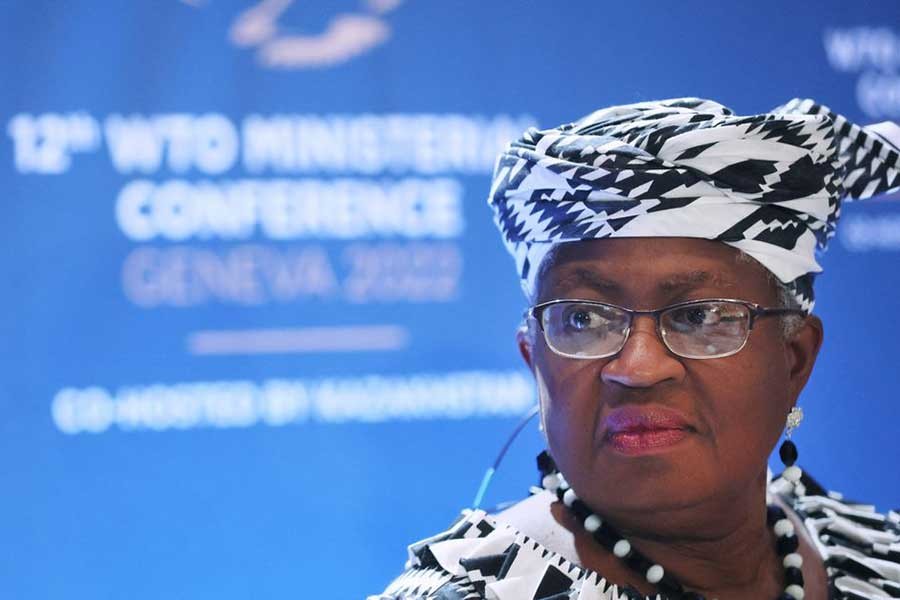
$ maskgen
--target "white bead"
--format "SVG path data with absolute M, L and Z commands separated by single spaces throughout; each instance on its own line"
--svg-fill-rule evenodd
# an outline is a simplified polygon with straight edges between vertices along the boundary
M 799 482 L 794 485 L 794 495 L 798 497 L 802 497 L 806 495 L 806 487 L 801 483 Z
M 664 574 L 664 570 L 662 566 L 655 564 L 649 568 L 646 574 L 646 578 L 649 583 L 653 584 L 657 583 L 662 579 Z
M 542 487 L 550 492 L 554 492 L 558 489 L 560 484 L 559 479 L 556 474 L 549 474 L 544 476 L 542 480 Z
M 795 584 L 793 584 L 786 587 L 785 590 L 786 593 L 791 595 L 797 600 L 803 600 L 804 596 L 804 592 L 803 588 Z
M 614 555 L 620 558 L 624 558 L 630 553 L 631 549 L 631 543 L 624 539 L 621 539 L 614 545 L 613 550 Z
M 797 568 L 801 568 L 803 564 L 803 560 L 802 556 L 798 553 L 789 553 L 784 557 L 783 562 L 784 567 L 787 568 L 793 567 Z
M 566 479 L 562 473 L 556 473 L 559 483 L 559 487 L 563 488 L 567 488 L 570 487 Z
M 602 520 L 598 516 L 594 514 L 590 514 L 584 521 L 584 526 L 587 531 L 592 533 L 598 530 L 602 524 Z
M 792 522 L 786 518 L 777 521 L 774 526 L 774 530 L 775 534 L 779 537 L 786 537 L 794 534 L 795 530 Z
M 802 470 L 795 465 L 793 465 L 788 467 L 784 470 L 783 477 L 789 481 L 795 483 L 799 481 L 802 475 Z
M 566 506 L 571 507 L 573 503 L 577 498 L 575 492 L 571 488 L 566 490 L 563 497 L 563 501 Z

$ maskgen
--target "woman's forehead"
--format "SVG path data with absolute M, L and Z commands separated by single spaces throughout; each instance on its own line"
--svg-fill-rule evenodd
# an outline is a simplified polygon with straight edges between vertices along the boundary
M 735 293 L 740 296 L 767 294 L 771 282 L 765 269 L 755 261 L 745 258 L 738 250 L 720 242 L 690 238 L 618 238 L 612 239 L 589 240 L 560 244 L 550 252 L 541 264 L 538 279 L 538 290 L 542 301 L 549 295 L 560 297 L 577 290 L 592 290 L 604 295 L 672 296 L 698 288 L 712 288 Z

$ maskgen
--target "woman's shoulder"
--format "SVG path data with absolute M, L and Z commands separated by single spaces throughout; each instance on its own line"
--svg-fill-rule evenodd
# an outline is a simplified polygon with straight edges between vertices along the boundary
M 833 598 L 892 598 L 900 596 L 900 513 L 895 510 L 880 513 L 874 505 L 845 498 L 841 493 L 828 490 L 804 473 L 800 495 L 794 494 L 790 483 L 779 477 L 771 482 L 769 491 L 783 497 L 801 520 L 826 569 Z
M 552 501 L 543 494 L 536 494 L 495 515 L 479 510 L 465 510 L 451 527 L 441 533 L 410 545 L 405 571 L 380 595 L 369 596 L 368 600 L 445 600 L 494 598 L 498 600 L 525 600 L 560 597 L 560 593 L 579 600 L 606 598 L 623 599 L 632 597 L 595 573 L 587 570 L 518 529 L 519 519 L 529 519 L 529 513 Z
M 452 600 L 467 598 L 478 598 L 475 588 L 464 570 L 460 561 L 475 553 L 480 543 L 497 529 L 484 511 L 465 509 L 445 531 L 408 545 L 408 557 L 402 574 L 391 582 L 389 586 L 380 594 L 369 596 L 367 600 L 398 600 L 429 599 Z

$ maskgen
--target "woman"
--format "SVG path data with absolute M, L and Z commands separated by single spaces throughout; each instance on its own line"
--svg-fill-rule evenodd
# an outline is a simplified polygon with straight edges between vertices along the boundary
M 517 338 L 521 354 L 535 376 L 548 451 L 539 457 L 543 490 L 497 515 L 467 510 L 448 531 L 411 546 L 408 568 L 378 599 L 439 598 L 553 599 L 688 598 L 815 600 L 900 597 L 900 516 L 877 514 L 872 507 L 843 502 L 800 471 L 790 433 L 803 417 L 796 401 L 811 372 L 824 334 L 820 320 L 811 314 L 816 255 L 833 235 L 842 197 L 866 197 L 900 186 L 896 128 L 888 123 L 861 129 L 812 101 L 793 101 L 768 114 L 742 117 L 709 100 L 683 99 L 608 108 L 557 129 L 527 132 L 498 159 L 490 202 L 531 304 Z M 766 461 L 783 433 L 786 438 L 779 450 L 786 470 L 772 482 Z

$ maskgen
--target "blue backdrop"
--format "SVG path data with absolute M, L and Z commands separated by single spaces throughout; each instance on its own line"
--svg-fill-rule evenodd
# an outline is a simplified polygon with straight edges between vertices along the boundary
M 513 341 L 524 300 L 485 203 L 493 157 L 503 144 L 529 125 L 555 126 L 604 105 L 687 95 L 711 97 L 743 113 L 762 112 L 794 96 L 810 96 L 861 122 L 900 119 L 900 5 L 891 0 L 862 2 L 646 3 L 427 2 L 423 0 L 70 2 L 3 2 L 0 174 L 7 217 L 2 232 L 0 318 L 0 473 L 0 590 L 8 598 L 357 598 L 379 590 L 402 568 L 406 544 L 444 527 L 471 501 L 485 467 L 535 395 Z M 830 487 L 888 508 L 898 504 L 898 371 L 894 354 L 900 334 L 900 199 L 885 197 L 847 207 L 818 284 L 817 311 L 825 322 L 827 342 L 802 402 L 808 416 L 797 436 L 803 466 Z M 542 445 L 534 425 L 515 444 L 485 503 L 521 498 L 534 480 L 533 457 Z

